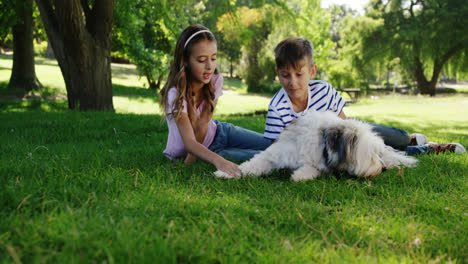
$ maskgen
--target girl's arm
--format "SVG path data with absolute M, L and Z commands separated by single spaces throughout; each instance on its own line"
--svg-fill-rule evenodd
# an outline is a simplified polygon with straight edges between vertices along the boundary
M 223 158 L 210 150 L 197 141 L 194 130 L 186 113 L 181 113 L 181 115 L 176 122 L 185 147 L 188 152 L 193 155 L 201 159 L 214 165 L 217 169 L 225 172 L 233 176 L 240 176 L 240 171 L 237 165 Z
M 195 123 L 195 127 L 193 128 L 196 140 L 200 143 L 203 143 L 204 140 L 208 130 L 208 125 L 213 116 L 213 112 L 205 111 L 203 111 L 201 116 L 200 117 Z M 197 157 L 193 155 L 189 152 L 185 160 L 185 164 L 190 164 L 196 161 Z M 215 107 L 217 103 L 217 98 L 214 102 L 214 107 Z

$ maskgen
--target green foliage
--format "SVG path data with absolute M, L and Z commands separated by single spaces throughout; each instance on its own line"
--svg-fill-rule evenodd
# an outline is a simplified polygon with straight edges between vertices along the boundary
M 239 24 L 241 29 L 240 32 L 239 41 L 243 46 L 243 57 L 244 63 L 241 67 L 241 75 L 245 81 L 249 92 L 264 92 L 264 90 L 273 81 L 274 71 L 274 64 L 272 64 L 268 57 L 262 56 L 265 53 L 262 53 L 266 40 L 272 29 L 272 16 L 275 11 L 274 7 L 270 5 L 266 5 L 260 8 L 239 7 L 236 14 L 231 16 L 234 25 Z M 227 37 L 230 37 L 229 31 L 225 30 L 228 32 Z
M 232 12 L 228 12 L 220 16 L 217 21 L 217 30 L 221 33 L 222 40 L 218 41 L 218 47 L 221 52 L 220 53 L 225 55 L 229 61 L 231 67 L 234 65 L 238 65 L 242 53 L 241 49 L 243 44 L 245 44 L 246 40 L 245 34 L 247 34 L 248 30 L 242 22 L 241 15 L 242 9 Z M 230 69 L 231 78 L 232 74 L 233 69 Z
M 352 65 L 350 65 L 349 61 L 336 59 L 330 61 L 328 66 L 326 69 L 326 74 L 328 78 L 328 82 L 332 84 L 335 88 L 344 88 L 361 87 L 361 83 L 358 82 L 359 76 Z
M 11 1 L 0 1 L 0 46 L 6 46 L 11 49 L 13 45 L 12 43 L 11 28 L 14 24 L 18 22 L 19 18 L 16 15 L 15 7 L 17 0 Z
M 467 64 L 456 60 L 449 60 L 455 56 L 465 58 L 466 46 L 468 39 L 465 26 L 468 22 L 468 8 L 463 0 L 411 1 L 387 1 L 373 0 L 367 10 L 370 18 L 383 21 L 383 23 L 374 28 L 369 34 L 363 34 L 359 31 L 360 36 L 367 45 L 364 53 L 367 58 L 375 58 L 384 56 L 389 61 L 395 58 L 399 58 L 402 71 L 407 71 L 414 73 L 413 80 L 418 81 L 418 88 L 423 89 L 423 92 L 432 93 L 442 68 L 448 61 L 452 62 L 452 68 L 460 69 L 458 65 Z
M 241 39 L 240 43 L 244 47 L 243 54 L 242 76 L 246 82 L 249 92 L 272 92 L 278 89 L 278 85 L 274 84 L 276 75 L 274 70 L 275 66 L 273 50 L 276 45 L 282 40 L 287 37 L 294 36 L 299 36 L 310 40 L 314 46 L 314 54 L 316 63 L 323 66 L 324 71 L 326 71 L 329 58 L 332 54 L 332 50 L 334 46 L 333 42 L 329 38 L 329 30 L 331 21 L 329 13 L 320 8 L 320 1 L 308 1 L 291 0 L 287 1 L 279 1 L 273 5 L 265 5 L 260 8 L 252 9 L 244 7 L 238 9 L 238 14 L 231 15 L 230 18 L 237 22 L 228 23 L 221 20 L 222 24 L 232 28 L 232 33 L 227 35 Z M 240 23 L 240 34 L 236 35 L 235 30 Z
M 139 1 L 124 0 L 115 2 L 115 13 L 113 33 L 113 50 L 115 55 L 120 56 L 127 56 L 136 64 L 141 75 L 146 76 L 152 89 L 158 89 L 161 79 L 166 73 L 169 66 L 173 48 L 180 32 L 188 23 L 185 11 L 188 1 Z M 174 14 L 181 14 L 174 18 Z
M 382 72 L 376 71 L 384 65 L 389 58 L 387 50 L 377 48 L 379 39 L 378 36 L 372 38 L 370 35 L 377 31 L 380 26 L 384 23 L 382 19 L 375 19 L 365 16 L 351 17 L 353 16 L 346 16 L 341 23 L 343 28 L 340 33 L 341 39 L 339 43 L 342 48 L 339 50 L 340 56 L 352 66 L 348 68 L 352 75 L 354 80 L 353 82 L 356 83 L 362 88 L 366 87 L 370 82 L 375 82 L 377 78 Z
M 25 2 L 18 0 L 5 0 L 0 2 L 0 47 L 12 49 L 13 47 L 13 38 L 11 32 L 11 27 L 17 23 L 22 23 L 21 19 L 17 15 L 17 8 L 19 8 L 18 3 L 23 4 Z M 45 31 L 37 6 L 33 2 L 33 36 L 37 43 L 39 43 L 47 39 Z

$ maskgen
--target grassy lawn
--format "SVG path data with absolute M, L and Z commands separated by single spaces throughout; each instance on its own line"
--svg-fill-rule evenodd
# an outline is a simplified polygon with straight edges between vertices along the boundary
M 342 175 L 330 175 L 304 183 L 291 182 L 289 171 L 277 171 L 268 177 L 222 180 L 213 177 L 214 167 L 200 161 L 186 168 L 182 163 L 169 161 L 162 155 L 167 135 L 167 127 L 160 117 L 154 92 L 142 89 L 132 67 L 112 65 L 122 72 L 114 74 L 115 113 L 75 112 L 68 111 L 64 100 L 0 101 L 0 220 L 0 263 L 77 263 L 145 263 L 150 262 L 173 263 L 183 262 L 220 263 L 349 263 L 468 263 L 468 257 L 468 205 L 468 155 L 443 154 L 435 156 L 420 155 L 417 168 L 386 171 L 373 180 L 358 180 Z M 421 96 L 388 96 L 376 100 L 366 99 L 345 108 L 346 115 L 377 123 L 399 127 L 411 132 L 423 132 L 434 142 L 460 142 L 468 147 L 468 95 L 451 95 L 432 98 Z M 233 115 L 267 109 L 268 98 L 228 92 L 220 100 L 215 117 L 262 133 L 266 117 Z M 37 68 L 39 78 L 50 92 L 64 89 L 58 77 L 43 78 L 50 70 L 60 75 L 48 60 Z M 6 59 L 0 55 L 0 83 L 8 82 L 9 74 Z

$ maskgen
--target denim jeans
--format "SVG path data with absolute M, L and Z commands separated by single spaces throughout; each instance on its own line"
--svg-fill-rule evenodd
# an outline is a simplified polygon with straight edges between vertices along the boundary
M 256 154 L 270 146 L 272 141 L 264 138 L 263 134 L 239 127 L 229 123 L 214 120 L 217 126 L 216 135 L 212 143 L 209 147 L 210 150 L 225 158 L 237 161 L 242 161 L 250 159 Z
M 367 123 L 372 126 L 374 132 L 375 132 L 383 139 L 385 144 L 399 150 L 405 151 L 407 155 L 413 156 L 418 154 L 425 153 L 429 153 L 429 148 L 426 146 L 407 146 L 410 141 L 410 136 L 403 130 L 396 128 L 392 127 L 388 127 L 381 125 L 371 123 Z

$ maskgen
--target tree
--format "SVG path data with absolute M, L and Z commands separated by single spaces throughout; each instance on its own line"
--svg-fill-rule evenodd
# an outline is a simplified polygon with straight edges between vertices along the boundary
M 333 42 L 336 43 L 336 47 L 337 49 L 341 48 L 340 43 L 339 43 L 341 38 L 340 33 L 343 29 L 344 24 L 342 22 L 345 18 L 351 16 L 353 17 L 357 15 L 357 11 L 347 7 L 348 6 L 343 4 L 343 5 L 334 4 L 329 7 L 329 11 L 331 15 L 330 37 Z
M 112 38 L 113 45 L 112 50 L 115 54 L 129 58 L 136 65 L 140 75 L 145 76 L 151 89 L 158 90 L 167 71 L 172 50 L 181 31 L 189 24 L 187 12 L 189 11 L 187 0 L 146 0 L 142 1 L 138 0 L 120 0 L 116 2 L 115 13 L 115 20 Z M 177 14 L 176 18 L 173 14 Z
M 33 34 L 33 0 L 28 0 L 20 1 L 18 0 L 10 2 L 14 7 L 14 13 L 16 14 L 17 18 L 12 26 L 13 44 L 13 63 L 11 75 L 8 87 L 10 90 L 19 91 L 26 93 L 32 90 L 39 88 L 40 84 L 36 76 L 35 70 L 34 59 Z
M 5 47 L 6 45 L 10 46 L 8 42 L 11 42 L 9 36 L 11 32 L 11 27 L 15 24 L 18 19 L 14 11 L 15 9 L 15 2 L 11 1 L 6 1 L 2 0 L 1 2 L 0 0 L 0 47 Z
M 464 0 L 393 0 L 389 1 L 379 0 L 373 0 L 367 10 L 368 16 L 375 19 L 383 19 L 384 23 L 368 36 L 374 40 L 372 45 L 367 46 L 367 50 L 379 56 L 375 50 L 388 50 L 393 58 L 400 58 L 400 62 L 406 69 L 412 73 L 420 93 L 434 95 L 436 83 L 445 64 L 455 56 L 465 57 L 467 50 L 468 34 L 466 34 L 466 26 L 468 22 L 468 7 Z
M 59 64 L 66 85 L 69 109 L 90 110 L 98 110 L 113 111 L 111 73 L 110 62 L 111 34 L 114 10 L 114 0 L 36 0 L 47 34 Z
M 341 48 L 338 51 L 338 60 L 342 63 L 334 64 L 332 68 L 333 74 L 337 79 L 348 80 L 342 84 L 345 86 L 352 84 L 363 88 L 368 87 L 369 83 L 375 81 L 380 74 L 380 69 L 386 62 L 391 60 L 388 49 L 370 48 L 376 46 L 380 41 L 381 36 L 379 35 L 377 30 L 384 24 L 383 19 L 375 19 L 365 16 L 360 16 L 354 17 L 350 16 L 346 16 L 341 23 L 340 39 L 339 43 Z M 342 68 L 346 65 L 346 69 Z
M 241 57 L 242 53 L 241 49 L 243 45 L 247 45 L 244 34 L 245 35 L 247 30 L 246 23 L 241 23 L 243 22 L 241 17 L 243 12 L 241 11 L 249 8 L 245 7 L 240 8 L 234 12 L 228 12 L 219 17 L 217 23 L 217 27 L 218 31 L 222 33 L 222 40 L 218 44 L 219 48 L 222 52 L 227 58 L 229 62 L 230 66 L 229 73 L 230 71 L 230 77 L 233 77 L 234 65 L 238 63 Z
M 265 92 L 265 88 L 273 81 L 274 75 L 274 63 L 263 56 L 262 51 L 264 47 L 272 28 L 272 20 L 271 16 L 274 11 L 274 7 L 268 4 L 259 8 L 249 8 L 245 6 L 239 7 L 231 16 L 232 26 L 223 25 L 222 29 L 227 41 L 232 41 L 234 45 L 241 42 L 243 47 L 243 55 L 245 63 L 241 74 L 247 85 L 248 92 Z M 236 32 L 232 30 L 239 26 L 238 37 L 235 36 Z M 270 65 L 265 67 L 265 63 Z

